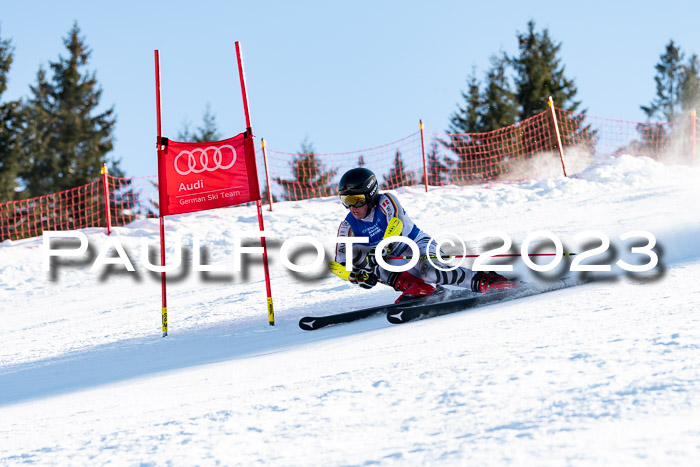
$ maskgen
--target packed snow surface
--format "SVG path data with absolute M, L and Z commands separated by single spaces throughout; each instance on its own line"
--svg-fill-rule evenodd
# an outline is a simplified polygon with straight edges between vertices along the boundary
M 180 251 L 185 259 L 167 283 L 169 335 L 161 338 L 161 275 L 145 269 L 141 238 L 149 240 L 152 262 L 158 263 L 158 220 L 139 220 L 108 235 L 102 229 L 86 229 L 90 249 L 79 258 L 59 258 L 44 272 L 42 238 L 0 243 L 0 464 L 96 465 L 106 463 L 158 465 L 363 465 L 367 464 L 492 465 L 496 464 L 579 465 L 697 465 L 700 461 L 700 269 L 700 169 L 623 156 L 602 161 L 574 177 L 465 187 L 405 188 L 395 192 L 416 223 L 430 234 L 451 233 L 465 241 L 470 254 L 501 245 L 495 231 L 511 237 L 515 253 L 529 235 L 545 229 L 560 238 L 566 251 L 586 251 L 601 245 L 593 230 L 611 239 L 611 247 L 582 264 L 613 264 L 607 280 L 404 325 L 390 325 L 383 316 L 305 333 L 296 324 L 302 316 L 330 314 L 394 301 L 398 293 L 380 285 L 369 291 L 359 290 L 329 274 L 323 266 L 312 273 L 293 273 L 282 264 L 280 246 L 294 237 L 311 236 L 323 241 L 329 261 L 338 224 L 347 212 L 335 198 L 279 203 L 264 211 L 276 324 L 268 326 L 264 274 L 258 255 L 245 255 L 242 272 L 232 272 L 234 233 L 258 231 L 257 209 L 245 206 L 166 218 L 168 262 Z M 648 243 L 640 236 L 623 240 L 625 232 L 645 231 L 655 235 L 658 264 L 648 272 L 630 273 L 614 264 L 620 259 L 636 266 L 650 262 L 649 255 L 631 251 Z M 134 273 L 119 265 L 91 267 L 104 253 L 115 262 L 117 240 L 134 265 Z M 201 263 L 226 266 L 225 272 L 195 272 L 192 242 L 201 241 Z M 518 258 L 512 274 L 524 280 L 540 280 Z M 312 264 L 315 249 L 292 250 L 296 264 Z M 549 275 L 566 273 L 571 261 L 567 259 Z M 551 243 L 540 237 L 543 251 L 552 251 Z

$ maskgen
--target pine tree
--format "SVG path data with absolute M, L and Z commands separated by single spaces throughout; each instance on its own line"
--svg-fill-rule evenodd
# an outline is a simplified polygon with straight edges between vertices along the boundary
M 298 200 L 311 198 L 328 196 L 336 194 L 336 189 L 331 183 L 331 179 L 337 174 L 337 169 L 326 170 L 318 159 L 312 144 L 306 140 L 301 144 L 301 149 L 294 158 L 291 163 L 292 173 L 295 179 L 287 180 L 280 178 L 275 178 L 274 181 L 282 186 L 284 190 L 283 199 L 288 200 Z
M 493 131 L 515 123 L 519 115 L 514 93 L 511 88 L 508 70 L 509 59 L 503 54 L 490 57 L 491 67 L 487 72 L 483 92 L 474 70 L 468 79 L 468 92 L 461 95 L 464 101 L 464 107 L 460 107 L 451 117 L 449 133 L 483 133 Z
M 550 37 L 548 30 L 544 29 L 541 33 L 535 32 L 535 22 L 531 20 L 527 24 L 528 32 L 516 34 L 519 45 L 519 56 L 508 59 L 515 70 L 516 100 L 520 108 L 519 122 L 548 109 L 548 97 L 551 96 L 556 106 L 573 112 L 578 109 L 580 102 L 575 100 L 577 90 L 573 81 L 565 78 L 565 68 L 560 62 L 558 55 L 561 48 L 561 43 L 555 44 Z
M 12 200 L 17 198 L 17 194 L 19 170 L 19 130 L 21 125 L 19 108 L 21 101 L 2 102 L 2 95 L 7 90 L 8 74 L 13 60 L 14 48 L 11 41 L 0 36 L 0 202 Z
M 384 177 L 384 181 L 382 185 L 382 189 L 393 189 L 402 186 L 410 186 L 416 184 L 416 175 L 411 171 L 405 171 L 401 153 L 397 148 L 394 160 L 394 165 L 387 176 Z
M 680 96 L 681 111 L 685 114 L 698 107 L 700 104 L 700 63 L 697 55 L 693 54 L 688 61 L 686 65 L 683 66 L 682 75 L 682 80 Z
M 458 106 L 458 110 L 451 115 L 448 133 L 476 133 L 482 130 L 479 112 L 482 104 L 480 90 L 480 83 L 476 76 L 476 71 L 473 70 L 467 81 L 467 92 L 462 92 L 461 95 L 464 102 L 463 108 Z
M 692 120 L 693 116 L 690 111 L 697 111 L 697 107 L 700 103 L 700 63 L 697 55 L 694 53 L 682 67 L 681 75 L 682 73 L 681 86 L 679 92 L 679 98 L 681 114 L 680 117 L 681 121 L 675 125 L 675 130 L 682 144 L 676 148 L 683 155 L 691 158 L 693 141 L 692 140 Z M 694 118 L 697 118 L 697 112 Z
M 481 100 L 482 104 L 479 110 L 480 122 L 479 129 L 483 132 L 488 132 L 497 130 L 512 125 L 517 122 L 518 114 L 518 108 L 515 99 L 515 93 L 512 91 L 508 75 L 508 58 L 504 55 L 495 55 L 491 57 L 491 69 L 487 72 L 485 86 Z
M 58 62 L 51 62 L 52 77 L 48 82 L 44 69 L 39 69 L 36 85 L 30 87 L 32 95 L 24 108 L 24 115 L 27 120 L 23 133 L 22 147 L 25 170 L 21 173 L 28 197 L 64 190 L 89 183 L 99 178 L 102 164 L 110 163 L 109 173 L 116 176 L 123 175 L 116 161 L 108 160 L 107 155 L 113 148 L 113 131 L 116 120 L 113 107 L 98 113 L 98 108 L 102 92 L 98 85 L 95 74 L 85 70 L 91 53 L 80 33 L 76 22 L 63 41 L 69 56 L 59 56 Z
M 665 51 L 660 57 L 660 61 L 655 65 L 656 75 L 654 79 L 656 86 L 656 96 L 648 106 L 640 106 L 649 119 L 661 117 L 666 122 L 674 122 L 679 116 L 681 112 L 681 108 L 680 93 L 682 88 L 683 74 L 683 62 L 684 55 L 680 48 L 676 46 L 672 39 L 665 47 Z
M 553 42 L 547 29 L 541 32 L 535 31 L 535 22 L 529 21 L 527 32 L 516 34 L 519 45 L 519 54 L 511 58 L 502 53 L 491 57 L 491 69 L 487 72 L 483 92 L 473 72 L 468 83 L 468 92 L 461 94 L 466 104 L 451 116 L 448 141 L 443 141 L 443 145 L 456 154 L 457 160 L 448 161 L 450 168 L 450 181 L 457 184 L 479 182 L 495 178 L 507 171 L 512 157 L 525 155 L 529 157 L 541 151 L 549 151 L 556 145 L 555 141 L 544 141 L 529 136 L 538 132 L 537 126 L 542 124 L 541 120 L 533 121 L 528 119 L 548 109 L 548 100 L 551 95 L 556 106 L 567 111 L 558 115 L 562 140 L 564 146 L 585 143 L 595 146 L 596 132 L 584 123 L 584 115 L 573 114 L 581 103 L 575 99 L 577 91 L 573 81 L 565 77 L 565 68 L 557 57 L 562 44 Z M 507 135 L 496 135 L 491 132 L 514 125 L 518 124 L 517 131 Z M 511 72 L 514 87 L 511 86 Z
M 436 140 L 433 140 L 427 158 L 427 173 L 428 177 L 427 184 L 433 186 L 442 186 L 446 184 L 446 177 L 449 172 L 449 168 L 440 158 L 438 154 L 438 144 Z M 425 185 L 425 178 L 420 182 Z
M 474 70 L 467 81 L 467 92 L 462 92 L 462 97 L 465 106 L 459 108 L 451 117 L 448 132 L 448 141 L 441 141 L 444 146 L 456 155 L 457 159 L 448 161 L 451 171 L 450 180 L 456 184 L 463 184 L 468 183 L 472 180 L 471 175 L 472 168 L 476 161 L 483 156 L 480 146 L 480 141 L 473 136 L 482 130 L 479 112 L 482 104 L 479 81 Z
M 649 106 L 641 106 L 642 110 L 646 113 L 648 120 L 656 119 L 668 124 L 664 126 L 649 122 L 637 125 L 637 130 L 640 136 L 640 140 L 633 143 L 629 148 L 633 153 L 655 157 L 663 154 L 667 149 L 674 147 L 684 153 L 689 153 L 690 122 L 687 115 L 700 102 L 700 82 L 698 57 L 694 53 L 689 59 L 687 63 L 683 63 L 685 55 L 679 46 L 670 40 L 655 66 L 656 74 L 654 78 L 656 90 L 656 94 Z M 671 145 L 672 139 L 681 145 Z
M 492 132 L 515 124 L 518 118 L 518 109 L 514 93 L 511 88 L 507 67 L 509 59 L 504 54 L 491 57 L 491 69 L 487 72 L 485 87 L 482 98 L 482 107 L 480 114 L 482 132 Z M 511 138 L 502 137 L 491 133 L 488 139 L 488 155 L 484 154 L 484 158 L 488 157 L 488 160 L 483 160 L 479 166 L 482 177 L 489 179 L 496 178 L 508 169 L 505 164 L 512 155 L 516 155 L 519 149 L 516 141 Z
M 202 125 L 197 128 L 197 133 L 192 133 L 190 129 L 190 125 L 187 121 L 183 123 L 183 127 L 177 137 L 178 141 L 187 142 L 198 142 L 196 143 L 219 141 L 221 138 L 217 125 L 215 115 L 212 113 L 210 104 L 207 102 L 202 119 Z
M 52 131 L 58 126 L 57 117 L 54 106 L 50 103 L 51 86 L 46 79 L 46 71 L 40 67 L 36 78 L 37 82 L 34 86 L 30 86 L 31 95 L 22 108 L 22 115 L 25 123 L 21 135 L 22 157 L 26 166 L 21 175 L 26 188 L 22 194 L 25 198 L 44 195 L 70 187 L 59 186 L 55 179 L 62 176 L 59 172 L 58 155 L 53 143 L 56 137 Z
M 596 143 L 597 132 L 584 122 L 585 109 L 574 115 L 582 102 L 576 100 L 577 89 L 574 82 L 565 76 L 565 68 L 558 57 L 562 44 L 553 42 L 546 27 L 542 32 L 536 32 L 534 21 L 530 20 L 527 25 L 527 32 L 516 34 L 519 45 L 519 55 L 507 58 L 514 71 L 515 97 L 519 110 L 518 121 L 522 123 L 521 134 L 528 133 L 524 121 L 548 109 L 548 100 L 551 95 L 555 106 L 571 113 L 559 113 L 558 117 L 563 146 L 579 144 L 584 141 L 592 147 Z M 531 155 L 543 148 L 543 142 L 539 141 L 522 139 L 514 143 L 518 145 L 520 153 Z M 545 146 L 554 146 L 554 141 Z
M 457 155 L 457 161 L 452 161 L 451 182 L 461 184 L 483 180 L 484 172 L 488 172 L 488 176 L 492 177 L 500 173 L 499 163 L 511 150 L 509 140 L 491 140 L 486 133 L 514 124 L 518 115 L 515 95 L 511 88 L 507 70 L 508 60 L 504 55 L 493 55 L 491 59 L 491 67 L 487 73 L 483 91 L 480 90 L 480 85 L 474 74 L 469 78 L 469 92 L 462 95 L 466 105 L 452 116 L 450 128 L 450 140 L 444 145 Z M 484 160 L 488 158 L 488 163 Z
M 36 84 L 30 87 L 31 95 L 22 107 L 21 155 L 22 167 L 20 174 L 23 191 L 19 194 L 23 197 L 40 196 L 72 189 L 70 197 L 63 195 L 52 195 L 33 205 L 34 212 L 25 213 L 27 219 L 38 219 L 34 227 L 38 231 L 49 226 L 61 225 L 65 228 L 76 228 L 83 225 L 104 225 L 105 219 L 100 213 L 104 205 L 104 200 L 94 196 L 97 191 L 92 183 L 100 180 L 102 164 L 110 164 L 109 171 L 112 176 L 123 176 L 117 162 L 108 159 L 107 155 L 113 148 L 113 132 L 115 120 L 113 107 L 98 113 L 101 94 L 94 72 L 85 71 L 91 53 L 80 34 L 79 27 L 75 23 L 63 41 L 68 53 L 66 57 L 59 55 L 58 61 L 49 63 L 52 75 L 50 80 L 42 66 L 38 71 Z M 123 211 L 119 197 L 111 192 L 112 207 L 118 212 Z M 124 195 L 130 188 L 122 186 L 120 194 Z

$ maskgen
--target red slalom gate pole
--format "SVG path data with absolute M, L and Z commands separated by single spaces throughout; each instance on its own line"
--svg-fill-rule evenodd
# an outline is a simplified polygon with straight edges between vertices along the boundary
M 156 95 L 157 138 L 157 152 L 159 163 L 158 180 L 159 178 L 159 192 L 161 192 L 164 178 L 162 177 L 160 168 L 162 128 L 161 110 L 160 85 L 159 51 L 155 49 L 154 53 L 155 67 Z M 162 337 L 166 337 L 168 333 L 167 304 L 166 289 L 166 274 L 164 270 L 161 273 L 162 310 Z M 161 197 L 160 202 L 159 216 L 160 230 L 160 252 L 161 266 L 164 267 L 166 263 L 165 256 L 165 239 L 164 218 L 162 214 L 163 200 Z
M 246 120 L 246 126 L 251 138 L 253 137 L 251 121 L 249 110 L 243 59 L 240 44 L 237 40 L 235 44 L 243 102 Z M 267 250 L 265 237 L 261 235 L 261 245 L 263 249 L 263 263 L 265 278 L 267 297 L 268 318 L 270 326 L 274 326 L 274 313 L 269 272 Z M 259 227 L 261 232 L 264 232 L 264 226 L 262 212 L 262 204 L 259 198 L 256 203 L 258 214 Z M 268 191 L 270 190 L 268 185 Z

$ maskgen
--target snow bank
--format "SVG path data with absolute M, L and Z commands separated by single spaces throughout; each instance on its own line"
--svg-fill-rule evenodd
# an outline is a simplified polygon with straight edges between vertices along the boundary
M 186 267 L 170 275 L 168 287 L 170 336 L 160 338 L 160 277 L 145 270 L 140 257 L 140 238 L 148 236 L 157 252 L 158 220 L 142 220 L 114 230 L 137 270 L 133 274 L 117 269 L 90 272 L 93 257 L 111 241 L 100 229 L 85 229 L 92 250 L 86 259 L 42 272 L 41 239 L 0 243 L 0 463 L 62 463 L 249 464 L 310 465 L 387 463 L 457 465 L 529 464 L 692 464 L 700 455 L 700 360 L 697 310 L 700 305 L 700 272 L 697 168 L 661 165 L 650 159 L 625 156 L 604 160 L 572 177 L 479 186 L 432 188 L 427 195 L 420 186 L 395 191 L 408 212 L 428 233 L 455 232 L 474 250 L 482 250 L 479 233 L 495 230 L 508 234 L 516 246 L 533 231 L 546 229 L 560 237 L 568 249 L 581 248 L 572 239 L 581 232 L 594 229 L 608 235 L 616 248 L 603 260 L 629 259 L 631 245 L 618 239 L 625 231 L 644 230 L 657 236 L 660 265 L 650 274 L 619 274 L 613 280 L 402 326 L 390 326 L 383 317 L 308 333 L 297 328 L 298 318 L 394 301 L 396 293 L 383 287 L 361 292 L 323 272 L 299 277 L 281 266 L 278 253 L 281 242 L 294 236 L 333 237 L 345 211 L 335 198 L 279 203 L 266 216 L 277 326 L 267 326 L 263 272 L 257 260 L 243 273 L 198 274 Z M 258 230 L 254 207 L 239 207 L 167 218 L 168 257 L 176 253 L 175 233 L 189 246 L 194 235 L 202 239 L 209 263 L 231 264 L 233 234 L 242 230 Z M 516 262 L 517 274 L 528 273 Z

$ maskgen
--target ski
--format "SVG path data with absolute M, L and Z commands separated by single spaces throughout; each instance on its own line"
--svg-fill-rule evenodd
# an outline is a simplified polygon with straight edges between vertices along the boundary
M 407 307 L 416 304 L 436 303 L 439 299 L 453 296 L 451 292 L 446 289 L 440 289 L 429 296 L 407 300 L 399 303 L 388 304 L 341 313 L 323 316 L 309 316 L 301 318 L 299 322 L 299 327 L 303 330 L 309 331 L 318 329 L 326 326 L 351 322 L 371 317 L 381 313 L 386 313 L 398 307 Z
M 351 322 L 371 317 L 377 314 L 389 311 L 389 310 L 399 304 L 388 304 L 341 313 L 323 316 L 309 316 L 301 318 L 299 322 L 299 327 L 303 330 L 311 331 L 319 329 L 323 327 L 331 325 Z
M 411 321 L 444 315 L 464 310 L 507 301 L 562 289 L 569 287 L 586 283 L 587 281 L 577 281 L 572 278 L 567 278 L 548 284 L 523 284 L 514 289 L 496 290 L 483 294 L 455 298 L 449 297 L 445 300 L 422 304 L 414 304 L 410 306 L 397 306 L 387 311 L 387 320 L 393 324 L 399 324 Z

